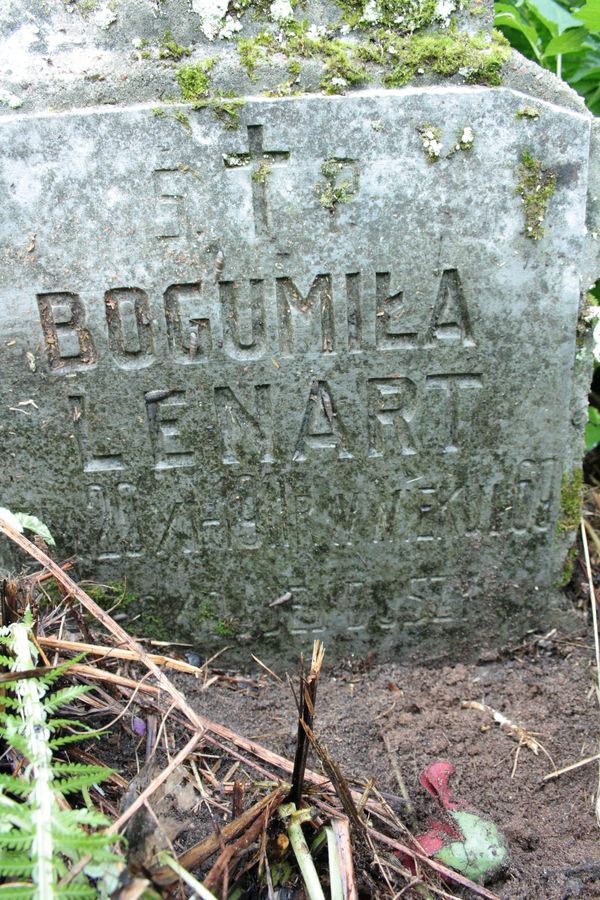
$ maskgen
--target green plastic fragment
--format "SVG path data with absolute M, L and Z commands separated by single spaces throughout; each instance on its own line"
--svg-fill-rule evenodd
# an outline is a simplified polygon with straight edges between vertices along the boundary
M 508 862 L 509 855 L 505 839 L 494 823 L 475 814 L 462 811 L 452 811 L 451 816 L 456 822 L 465 839 L 454 841 L 435 854 L 435 859 L 460 872 L 472 880 L 481 883 L 488 882 L 498 875 Z

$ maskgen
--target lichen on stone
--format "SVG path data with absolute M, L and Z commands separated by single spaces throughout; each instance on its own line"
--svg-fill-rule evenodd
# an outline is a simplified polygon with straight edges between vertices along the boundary
M 321 166 L 321 173 L 327 181 L 326 185 L 318 184 L 317 189 L 321 206 L 333 214 L 339 204 L 348 203 L 351 199 L 355 192 L 354 181 L 348 178 L 337 180 L 347 164 L 330 156 Z
M 428 123 L 424 123 L 416 128 L 421 140 L 423 149 L 426 156 L 430 162 L 437 162 L 441 157 L 442 148 L 441 135 L 441 128 L 432 126 Z
M 544 236 L 544 224 L 549 199 L 554 194 L 556 186 L 556 174 L 543 169 L 540 161 L 535 158 L 526 150 L 522 155 L 520 164 L 517 172 L 519 181 L 517 185 L 516 192 L 521 198 L 523 204 L 525 223 L 525 236 L 536 241 Z
M 470 126 L 466 126 L 458 131 L 456 142 L 450 149 L 447 155 L 447 158 L 460 151 L 469 152 L 473 149 L 475 139 L 475 135 L 472 128 Z

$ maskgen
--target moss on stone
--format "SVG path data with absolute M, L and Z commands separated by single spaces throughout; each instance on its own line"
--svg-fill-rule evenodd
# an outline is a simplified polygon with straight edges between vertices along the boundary
M 86 590 L 89 596 L 100 606 L 106 610 L 118 607 L 122 612 L 139 600 L 139 596 L 128 591 L 125 581 L 117 581 L 104 585 L 86 585 Z
M 575 561 L 577 557 L 577 548 L 573 546 L 568 550 L 564 565 L 560 576 L 555 583 L 555 587 L 560 588 L 566 587 L 572 579 Z
M 541 114 L 541 110 L 535 107 L 531 106 L 525 106 L 517 111 L 516 116 L 519 119 L 527 118 L 528 119 L 535 119 L 540 118 Z
M 186 113 L 181 110 L 176 110 L 173 116 L 175 120 L 189 131 L 191 131 L 191 126 L 189 118 Z
M 274 36 L 268 32 L 264 32 L 254 37 L 240 38 L 237 42 L 237 49 L 240 57 L 240 61 L 246 70 L 252 82 L 256 80 L 255 69 L 258 64 L 267 60 L 269 50 L 274 50 L 275 44 Z
M 436 13 L 436 0 L 378 0 L 376 10 L 376 21 L 379 25 L 393 29 L 400 33 L 410 33 L 430 25 L 439 17 Z M 365 17 L 366 0 L 335 0 L 336 4 L 343 10 L 343 18 L 347 25 L 354 29 L 374 24 L 371 16 Z
M 178 62 L 185 56 L 189 56 L 191 52 L 189 47 L 185 47 L 177 43 L 173 38 L 171 33 L 168 29 L 159 42 L 159 58 L 164 59 L 170 59 Z
M 358 54 L 384 67 L 383 83 L 389 87 L 399 87 L 404 85 L 417 74 L 430 72 L 447 77 L 460 73 L 468 83 L 495 85 L 501 84 L 501 67 L 510 54 L 509 44 L 503 36 L 494 31 L 490 40 L 486 34 L 471 35 L 451 28 L 445 33 L 426 33 L 400 37 L 388 31 L 377 30 L 369 43 L 358 49 Z
M 193 106 L 197 109 L 208 108 L 212 110 L 217 118 L 224 124 L 227 129 L 235 130 L 239 127 L 240 121 L 240 111 L 244 107 L 245 103 L 244 99 L 235 95 L 233 92 L 223 92 L 217 91 L 210 98 L 205 101 L 200 101 Z
M 183 98 L 188 101 L 194 103 L 208 97 L 210 89 L 210 74 L 216 62 L 215 58 L 210 58 L 196 63 L 188 63 L 181 66 L 177 73 L 177 78 Z
M 583 472 L 581 468 L 577 467 L 571 473 L 565 472 L 562 478 L 560 496 L 560 509 L 557 530 L 559 534 L 563 534 L 574 531 L 578 527 L 581 518 L 582 504 Z
M 324 185 L 321 184 L 317 186 L 317 191 L 319 195 L 319 201 L 322 207 L 333 213 L 339 204 L 349 202 L 355 192 L 353 182 L 349 179 L 344 179 L 338 182 L 337 178 L 344 168 L 344 164 L 338 160 L 329 157 L 321 166 L 321 174 L 327 179 L 328 183 Z
M 538 240 L 544 235 L 544 220 L 549 200 L 555 191 L 556 183 L 556 176 L 551 172 L 543 169 L 541 163 L 526 150 L 522 155 L 517 174 L 519 179 L 516 192 L 521 198 L 523 203 L 525 223 L 525 234 L 529 239 Z
M 276 53 L 289 57 L 288 68 L 295 74 L 300 72 L 299 58 L 320 60 L 324 66 L 320 88 L 327 93 L 341 93 L 347 88 L 362 85 L 378 77 L 386 87 L 401 87 L 418 74 L 429 72 L 447 77 L 460 73 L 468 83 L 495 85 L 501 84 L 501 67 L 510 54 L 509 44 L 500 33 L 470 35 L 451 27 L 443 33 L 402 34 L 395 30 L 376 28 L 365 32 L 360 42 L 349 42 L 310 30 L 308 21 L 287 23 L 281 42 L 277 42 L 272 32 L 264 31 L 254 37 L 240 39 L 237 44 L 240 58 L 250 77 L 254 79 L 256 66 Z
M 197 110 L 210 108 L 220 120 L 224 123 L 226 128 L 233 129 L 239 127 L 240 111 L 245 103 L 244 99 L 230 92 L 215 91 L 211 93 L 210 84 L 210 74 L 216 61 L 214 57 L 198 63 L 183 65 L 178 71 L 177 76 L 183 98 L 191 103 L 192 107 Z
M 226 619 L 219 619 L 215 627 L 215 634 L 224 638 L 230 638 L 235 636 L 238 630 L 235 620 L 231 618 Z
M 253 181 L 264 184 L 272 170 L 272 166 L 265 162 L 252 172 L 251 177 Z

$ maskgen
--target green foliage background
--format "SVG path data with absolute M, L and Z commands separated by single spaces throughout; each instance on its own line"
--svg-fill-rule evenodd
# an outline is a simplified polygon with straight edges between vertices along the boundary
M 504 0 L 495 4 L 495 24 L 505 35 L 512 45 L 524 55 L 553 72 L 570 84 L 585 100 L 590 110 L 596 115 L 600 115 L 600 0 L 514 0 Z

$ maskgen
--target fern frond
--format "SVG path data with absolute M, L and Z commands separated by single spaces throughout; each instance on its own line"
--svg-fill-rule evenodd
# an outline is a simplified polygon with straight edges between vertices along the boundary
M 5 693 L 2 698 L 2 706 L 8 709 L 16 709 L 20 708 L 18 701 L 7 693 Z M 6 714 L 2 711 L 0 711 L 0 722 L 4 720 Z M 6 685 L 3 686 L 6 687 Z
M 67 886 L 63 888 L 58 888 L 55 892 L 55 897 L 61 900 L 87 900 L 87 898 L 97 898 L 98 894 L 96 890 L 83 883 L 75 883 L 75 884 Z
M 0 898 L 9 898 L 9 900 L 33 900 L 34 896 L 34 888 L 30 885 L 12 882 L 8 884 L 0 885 Z
M 14 858 L 8 854 L 0 860 L 0 877 L 7 878 L 11 878 L 16 876 L 27 877 L 31 876 L 33 868 L 33 864 L 28 856 L 15 856 Z
M 59 778 L 55 778 L 54 783 L 54 790 L 64 795 L 76 792 L 80 792 L 83 788 L 87 788 L 97 784 L 107 777 L 107 772 L 101 767 L 95 766 L 90 766 L 87 773 L 82 772 L 68 777 Z
M 83 694 L 87 693 L 94 688 L 90 685 L 73 685 L 58 690 L 52 694 L 48 695 L 44 701 L 44 707 L 46 715 L 50 715 L 58 709 L 78 698 Z
M 0 773 L 0 793 L 6 791 L 19 797 L 27 797 L 31 791 L 31 786 L 29 782 L 14 776 Z
M 14 662 L 14 657 L 10 657 L 0 654 L 0 665 L 10 669 Z
M 51 671 L 47 673 L 43 676 L 43 684 L 50 685 L 60 678 L 65 675 L 72 666 L 80 662 L 86 657 L 87 653 L 81 653 L 62 663 Z M 80 686 L 86 691 L 91 689 L 91 686 Z
M 109 824 L 109 820 L 94 807 L 70 810 L 62 810 L 57 803 L 64 794 L 80 792 L 85 796 L 89 787 L 105 779 L 112 771 L 101 766 L 54 762 L 51 755 L 54 748 L 99 734 L 84 723 L 65 718 L 49 719 L 50 715 L 59 708 L 74 701 L 93 688 L 86 685 L 72 685 L 49 693 L 49 687 L 69 669 L 74 659 L 41 677 L 19 678 L 19 673 L 36 667 L 37 652 L 29 637 L 32 619 L 29 613 L 25 620 L 0 629 L 0 642 L 15 654 L 13 659 L 2 653 L 2 659 L 7 660 L 15 680 L 4 684 L 7 689 L 5 706 L 0 712 L 0 735 L 29 762 L 22 778 L 0 773 L 0 879 L 31 879 L 32 884 L 12 883 L 8 893 L 0 884 L 0 896 L 55 900 L 59 897 L 98 897 L 88 878 L 100 878 L 122 863 L 113 846 L 120 838 L 100 830 Z M 58 882 L 68 872 L 71 865 L 84 857 L 91 857 L 91 873 L 97 866 L 100 874 L 79 873 L 65 889 L 59 889 Z M 75 726 L 81 729 L 77 734 L 58 735 L 59 728 Z
M 60 775 L 67 774 L 71 775 L 84 774 L 93 770 L 99 775 L 94 783 L 98 783 L 104 780 L 116 771 L 116 770 L 100 765 L 95 765 L 84 763 L 70 763 L 58 762 L 53 765 L 53 771 L 55 775 Z
M 103 733 L 102 729 L 98 730 L 82 733 L 78 732 L 74 734 L 61 736 L 57 738 L 54 738 L 48 742 L 48 746 L 52 749 L 57 749 L 67 744 L 96 737 Z
M 29 849 L 31 845 L 32 835 L 25 833 L 20 830 L 13 829 L 8 832 L 0 832 L 0 849 L 7 851 L 24 851 Z
M 87 807 L 80 807 L 80 808 L 62 811 L 73 817 L 73 822 L 80 826 L 93 827 L 106 827 L 111 823 L 105 815 L 95 808 Z M 72 827 L 72 823 L 66 822 L 60 826 L 67 830 Z M 112 842 L 112 835 L 105 836 Z
M 70 718 L 56 718 L 54 717 L 47 722 L 47 726 L 52 733 L 63 727 L 78 728 L 82 736 L 84 737 L 88 734 L 94 734 L 98 733 L 98 730 L 79 720 Z

